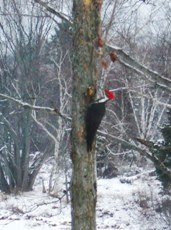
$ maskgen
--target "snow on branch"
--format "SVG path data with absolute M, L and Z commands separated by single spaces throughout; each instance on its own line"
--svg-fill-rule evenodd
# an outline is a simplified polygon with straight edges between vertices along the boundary
M 159 105 L 164 106 L 166 108 L 171 109 L 171 104 L 169 102 L 171 97 L 169 96 L 168 95 L 167 102 L 163 102 L 158 100 L 158 99 L 152 96 L 148 96 L 146 93 L 146 95 L 141 93 L 136 92 L 138 91 L 131 90 L 129 91 L 135 92 L 140 96 L 151 100 L 155 103 Z
M 63 114 L 61 114 L 61 112 L 56 108 L 47 107 L 39 106 L 32 105 L 26 102 L 24 102 L 20 100 L 16 99 L 13 97 L 3 94 L 0 93 L 0 97 L 2 97 L 12 101 L 20 105 L 24 108 L 26 109 L 39 110 L 45 111 L 50 113 L 59 115 L 61 117 L 70 121 L 72 119 Z
M 42 123 L 37 119 L 35 111 L 32 113 L 32 117 L 35 122 L 43 129 L 46 133 L 54 142 L 55 144 L 57 142 L 57 138 L 45 127 L 46 126 L 42 124 L 44 123 Z
M 125 52 L 120 48 L 118 47 L 107 44 L 108 49 L 115 52 L 117 55 L 117 59 L 121 64 L 130 69 L 133 70 L 138 73 L 145 76 L 148 80 L 154 83 L 160 87 L 163 88 L 168 91 L 171 92 L 171 79 L 165 77 L 145 66 L 141 64 L 131 57 Z
M 34 1 L 42 6 L 49 12 L 63 20 L 69 23 L 70 24 L 72 24 L 72 21 L 68 18 L 69 17 L 61 12 L 56 11 L 56 10 L 49 6 L 48 5 L 48 4 L 41 0 L 34 0 Z
M 138 152 L 142 155 L 144 155 L 149 159 L 155 164 L 159 166 L 163 173 L 166 173 L 171 179 L 171 170 L 170 170 L 161 162 L 160 161 L 158 158 L 151 154 L 143 148 L 139 148 L 141 147 L 135 145 L 132 141 L 128 141 L 116 136 L 110 134 L 99 130 L 98 131 L 99 134 L 107 136 L 118 141 L 122 144 L 130 149 L 134 150 Z
M 0 148 L 0 152 L 2 152 L 2 150 L 6 148 L 6 145 L 4 145 L 4 146 Z
M 130 149 L 137 151 L 141 153 L 143 153 L 144 150 L 135 145 L 131 142 L 129 140 L 129 142 L 125 140 L 124 139 L 119 137 L 120 136 L 115 136 L 110 134 L 103 131 L 98 130 L 98 133 L 102 135 L 107 136 L 118 141 L 125 146 L 126 146 Z

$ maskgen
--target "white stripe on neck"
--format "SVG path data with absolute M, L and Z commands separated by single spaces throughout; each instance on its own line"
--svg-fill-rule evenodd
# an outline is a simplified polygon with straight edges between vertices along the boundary
M 106 96 L 102 98 L 97 101 L 96 103 L 102 103 L 108 101 L 109 100 Z

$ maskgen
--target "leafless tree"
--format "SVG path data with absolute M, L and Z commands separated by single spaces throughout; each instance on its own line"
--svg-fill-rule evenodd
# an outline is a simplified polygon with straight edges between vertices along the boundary
M 51 22 L 48 26 L 47 17 L 23 17 L 23 5 L 22 8 L 18 1 L 10 1 L 7 5 L 7 1 L 3 1 L 1 10 L 2 10 L 0 27 L 1 33 L 0 61 L 1 77 L 1 94 L 9 95 L 6 98 L 1 100 L 1 126 L 3 133 L 1 143 L 4 147 L 1 153 L 1 176 L 3 179 L 3 184 L 1 184 L 1 189 L 8 192 L 22 190 L 30 190 L 32 187 L 36 176 L 41 166 L 49 153 L 50 149 L 46 147 L 41 150 L 41 147 L 36 145 L 34 138 L 31 137 L 35 131 L 32 127 L 33 124 L 31 116 L 32 112 L 32 107 L 38 99 L 41 104 L 41 98 L 46 91 L 42 92 L 42 87 L 44 90 L 48 80 L 46 66 L 40 63 L 43 58 L 44 54 L 43 48 L 46 40 L 46 37 L 51 26 Z M 31 16 L 34 13 L 35 9 L 34 4 L 30 9 Z M 39 154 L 35 154 L 31 157 L 30 152 L 39 152 Z M 20 103 L 16 104 L 17 101 L 24 101 L 25 104 Z M 39 139 L 40 137 L 37 133 L 36 138 Z M 13 100 L 7 100 L 8 98 L 13 98 Z

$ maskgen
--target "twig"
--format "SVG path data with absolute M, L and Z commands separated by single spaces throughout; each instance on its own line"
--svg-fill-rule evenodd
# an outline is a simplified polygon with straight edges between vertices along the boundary
M 57 198 L 57 200 L 55 200 L 47 202 L 40 203 L 35 205 L 31 208 L 29 208 L 31 209 L 23 213 L 25 214 L 31 212 L 35 210 L 39 207 L 45 205 L 51 204 L 59 202 L 61 202 L 61 201 L 65 196 L 67 194 L 63 194 L 62 196 Z

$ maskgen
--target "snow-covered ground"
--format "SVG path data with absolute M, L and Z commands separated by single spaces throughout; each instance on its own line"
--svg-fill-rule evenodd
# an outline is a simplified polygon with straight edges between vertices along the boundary
M 155 210 L 159 209 L 162 197 L 160 193 L 160 185 L 155 178 L 148 176 L 148 173 L 144 173 L 128 178 L 119 177 L 112 179 L 102 179 L 98 180 L 98 191 L 97 214 L 97 229 L 106 230 L 104 229 L 135 230 L 170 230 L 168 222 L 169 222 L 162 213 Z M 7 195 L 0 193 L 0 230 L 67 230 L 71 229 L 70 204 L 67 204 L 65 197 L 61 201 L 54 197 L 50 196 L 46 193 L 42 193 L 41 184 L 37 182 L 33 192 L 27 192 L 17 195 Z M 42 175 L 46 175 L 45 168 Z

